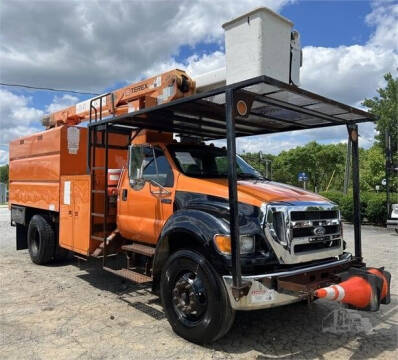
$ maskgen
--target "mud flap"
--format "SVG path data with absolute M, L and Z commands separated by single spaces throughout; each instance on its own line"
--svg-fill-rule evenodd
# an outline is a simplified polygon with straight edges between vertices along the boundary
M 23 225 L 17 223 L 16 226 L 16 250 L 23 250 L 28 248 L 27 241 L 27 227 Z

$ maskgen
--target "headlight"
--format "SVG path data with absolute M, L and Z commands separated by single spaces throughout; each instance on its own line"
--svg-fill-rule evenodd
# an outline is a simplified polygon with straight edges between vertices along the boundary
M 219 251 L 224 254 L 231 254 L 231 242 L 230 237 L 231 236 L 227 235 L 218 234 L 214 236 L 214 241 Z M 254 236 L 248 235 L 241 235 L 240 238 L 240 253 L 243 254 L 253 253 L 255 249 L 255 240 Z

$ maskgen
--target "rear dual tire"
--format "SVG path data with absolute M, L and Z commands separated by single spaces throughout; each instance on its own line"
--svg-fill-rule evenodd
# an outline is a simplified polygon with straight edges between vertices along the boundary
M 55 260 L 59 261 L 64 259 L 68 256 L 68 251 L 58 246 L 56 234 L 52 223 L 46 216 L 38 215 L 34 215 L 30 221 L 27 234 L 27 243 L 29 252 L 32 262 L 39 265 L 47 264 Z
M 203 344 L 213 342 L 225 335 L 233 324 L 235 314 L 230 305 L 226 288 L 220 277 L 205 257 L 197 252 L 189 250 L 179 250 L 170 256 L 162 273 L 160 287 L 162 304 L 167 318 L 175 333 L 191 342 Z

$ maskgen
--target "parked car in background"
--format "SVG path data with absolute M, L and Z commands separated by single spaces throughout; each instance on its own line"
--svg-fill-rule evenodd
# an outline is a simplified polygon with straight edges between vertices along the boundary
M 387 228 L 391 228 L 396 230 L 395 231 L 398 235 L 398 204 L 392 204 L 391 209 L 391 213 L 388 220 L 387 221 Z

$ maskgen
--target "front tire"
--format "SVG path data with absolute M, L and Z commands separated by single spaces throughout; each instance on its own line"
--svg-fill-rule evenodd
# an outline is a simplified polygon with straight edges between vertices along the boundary
M 53 260 L 56 243 L 54 230 L 53 228 L 46 218 L 40 215 L 34 215 L 30 221 L 28 230 L 27 239 L 29 252 L 32 262 L 41 265 L 48 263 Z
M 163 270 L 160 285 L 162 305 L 169 322 L 176 333 L 180 336 L 194 343 L 210 343 L 220 338 L 227 333 L 233 323 L 235 314 L 230 305 L 226 289 L 218 274 L 204 256 L 191 250 L 179 250 L 169 258 Z

